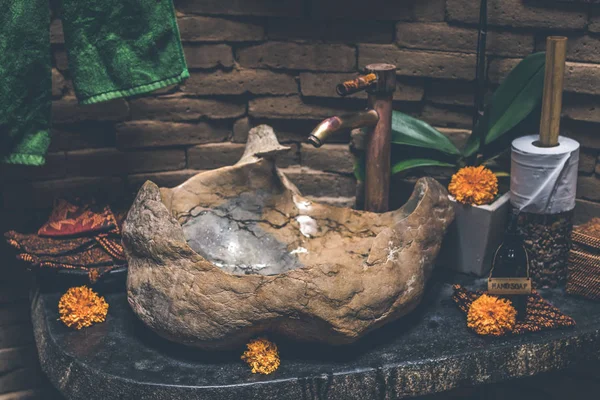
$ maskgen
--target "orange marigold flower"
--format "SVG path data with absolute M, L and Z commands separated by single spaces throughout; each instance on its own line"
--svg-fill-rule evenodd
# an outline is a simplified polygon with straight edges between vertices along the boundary
M 484 294 L 472 303 L 469 309 L 467 319 L 467 326 L 475 331 L 478 335 L 485 335 L 500 336 L 513 330 L 516 322 L 516 311 L 509 300 Z
M 276 344 L 269 341 L 264 338 L 259 338 L 249 342 L 247 345 L 247 349 L 240 358 L 245 361 L 246 361 L 251 368 L 252 373 L 269 374 L 277 370 L 280 364 L 280 360 Z
M 459 202 L 465 204 L 477 205 L 488 204 L 492 202 L 498 193 L 498 180 L 492 171 L 482 166 L 477 167 L 465 167 L 461 169 L 453 175 L 450 183 L 448 189 L 451 195 Z
M 61 321 L 68 327 L 72 327 L 79 330 L 83 327 L 91 326 L 92 324 L 105 321 L 108 310 L 108 304 L 103 297 L 99 296 L 87 286 L 71 287 L 61 298 L 58 305 L 60 317 Z

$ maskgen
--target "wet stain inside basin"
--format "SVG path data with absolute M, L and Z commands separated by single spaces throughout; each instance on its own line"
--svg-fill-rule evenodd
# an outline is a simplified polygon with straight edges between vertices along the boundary
M 193 250 L 224 271 L 234 274 L 254 274 L 271 275 L 281 273 L 304 266 L 295 255 L 305 253 L 306 249 L 297 248 L 289 251 L 287 244 L 279 240 L 272 234 L 261 228 L 260 224 L 266 224 L 275 229 L 280 229 L 289 223 L 288 218 L 278 223 L 270 222 L 263 214 L 263 210 L 269 202 L 270 195 L 261 191 L 243 193 L 238 197 L 228 200 L 223 204 L 212 209 L 193 210 L 192 215 L 182 226 L 188 244 Z

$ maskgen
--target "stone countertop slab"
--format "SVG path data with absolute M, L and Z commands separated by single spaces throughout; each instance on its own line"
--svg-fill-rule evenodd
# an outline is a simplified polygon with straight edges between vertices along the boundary
M 269 337 L 278 344 L 282 361 L 279 369 L 270 376 L 254 375 L 239 358 L 244 349 L 228 352 L 209 352 L 191 349 L 165 341 L 151 332 L 140 323 L 129 308 L 125 293 L 104 294 L 110 306 L 107 321 L 79 331 L 68 329 L 58 319 L 57 303 L 62 293 L 38 291 L 33 297 L 32 316 L 36 340 L 42 366 L 53 384 L 69 399 L 200 399 L 223 400 L 257 399 L 266 400 L 297 399 L 393 399 L 435 393 L 463 386 L 491 383 L 563 369 L 582 361 L 600 359 L 600 304 L 565 295 L 559 290 L 540 291 L 544 297 L 576 320 L 578 327 L 505 338 L 484 338 L 476 336 L 466 328 L 465 317 L 451 300 L 452 283 L 460 283 L 472 288 L 481 288 L 486 281 L 456 275 L 434 277 L 420 306 L 411 314 L 372 333 L 353 345 L 334 347 L 291 342 L 278 337 Z

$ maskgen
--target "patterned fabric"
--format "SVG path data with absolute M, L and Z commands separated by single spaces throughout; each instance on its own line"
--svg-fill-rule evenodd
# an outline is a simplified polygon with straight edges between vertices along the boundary
M 124 267 L 125 265 L 100 265 L 93 266 L 87 265 L 86 266 L 69 264 L 51 261 L 43 261 L 36 257 L 29 254 L 19 254 L 16 259 L 29 263 L 32 267 L 43 268 L 49 268 L 58 270 L 61 269 L 66 269 L 83 271 L 87 273 L 89 281 L 93 284 L 97 282 L 100 277 L 114 269 Z
M 101 208 L 96 207 L 94 203 L 87 205 L 78 202 L 74 204 L 60 199 L 47 222 L 36 234 L 23 234 L 11 231 L 5 233 L 6 240 L 12 247 L 19 251 L 16 258 L 29 264 L 31 268 L 61 270 L 65 269 L 86 272 L 90 282 L 94 283 L 105 274 L 114 269 L 126 267 L 126 261 L 124 252 L 121 242 L 120 227 L 127 213 L 119 213 L 115 216 L 108 206 Z
M 527 300 L 527 314 L 524 320 L 521 321 L 517 320 L 515 327 L 511 334 L 520 334 L 564 327 L 571 327 L 576 325 L 575 321 L 570 317 L 564 314 L 557 308 L 553 306 L 545 300 L 534 290 Z M 481 296 L 485 292 L 481 291 L 469 291 L 459 285 L 454 285 L 454 293 L 452 298 L 463 313 L 467 314 L 471 303 Z
M 107 252 L 113 257 L 119 260 L 125 260 L 125 256 L 123 247 L 121 243 L 121 236 L 113 232 L 113 233 L 97 235 L 94 238 L 99 245 Z
M 38 266 L 44 263 L 67 265 L 74 267 L 90 267 L 111 265 L 114 264 L 113 257 L 109 254 L 100 246 L 94 243 L 90 248 L 80 249 L 76 252 L 70 254 L 56 255 L 39 255 L 32 253 L 21 253 L 17 255 L 17 258 L 28 262 L 33 265 Z
M 594 300 L 600 300 L 600 256 L 581 251 L 571 250 L 570 254 L 568 272 L 568 277 L 566 289 L 569 294 L 577 295 Z
M 574 227 L 572 235 L 572 248 L 570 252 L 566 289 L 569 294 L 581 296 L 593 300 L 600 300 L 600 218 L 594 218 L 587 223 Z
M 75 236 L 75 235 L 105 232 L 116 229 L 118 229 L 118 225 L 109 205 L 99 209 L 95 204 L 73 204 L 65 200 L 60 199 L 56 204 L 48 220 L 38 231 L 38 235 L 50 237 Z
M 113 213 L 117 224 L 117 233 L 119 233 L 119 235 L 122 230 L 122 226 L 128 214 L 128 211 L 119 210 Z
M 4 235 L 10 245 L 14 248 L 22 252 L 37 255 L 59 256 L 65 254 L 73 253 L 81 249 L 88 248 L 94 244 L 95 240 L 93 236 L 88 237 L 72 238 L 67 240 L 63 239 L 48 238 L 44 238 L 34 234 L 23 234 L 12 231 L 8 231 Z

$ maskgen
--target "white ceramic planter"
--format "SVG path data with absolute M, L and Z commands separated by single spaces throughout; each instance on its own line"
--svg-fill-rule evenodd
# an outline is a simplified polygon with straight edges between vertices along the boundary
M 479 206 L 470 206 L 457 203 L 450 195 L 450 199 L 455 203 L 456 218 L 449 229 L 442 246 L 442 250 L 438 262 L 441 266 L 455 270 L 462 273 L 473 274 L 480 277 L 485 276 L 489 273 L 494 252 L 501 242 L 506 226 L 509 208 L 510 192 L 507 192 L 492 204 Z

